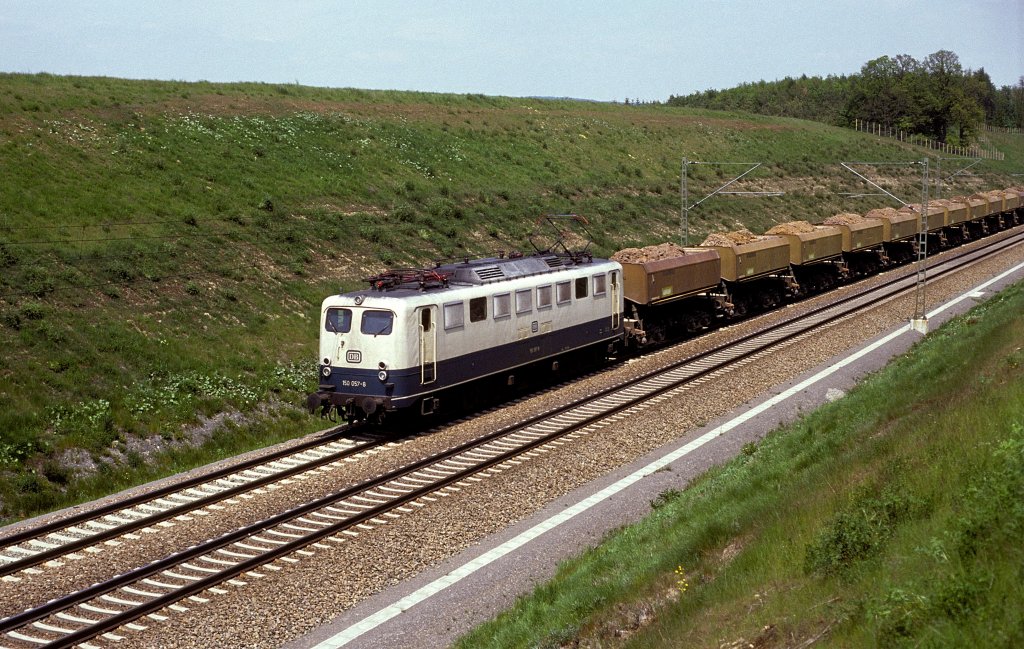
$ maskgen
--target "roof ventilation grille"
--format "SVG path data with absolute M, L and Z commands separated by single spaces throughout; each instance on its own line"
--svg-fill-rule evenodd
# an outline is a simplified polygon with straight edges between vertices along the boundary
M 501 279 L 505 277 L 502 269 L 496 266 L 489 266 L 491 267 L 480 268 L 475 271 L 478 277 L 483 281 Z

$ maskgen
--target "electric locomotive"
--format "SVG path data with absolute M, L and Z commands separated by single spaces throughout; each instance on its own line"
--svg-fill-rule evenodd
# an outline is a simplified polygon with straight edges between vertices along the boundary
M 368 420 L 375 423 L 397 410 L 430 415 L 458 390 L 469 390 L 474 383 L 489 377 L 504 378 L 504 386 L 515 382 L 515 373 L 530 368 L 556 370 L 564 358 L 586 351 L 603 358 L 623 336 L 622 266 L 615 261 L 594 258 L 588 254 L 542 252 L 531 255 L 511 255 L 439 265 L 434 268 L 390 271 L 368 278 L 369 289 L 330 296 L 322 302 L 320 321 L 319 392 L 309 395 L 307 406 L 325 416 L 339 414 L 348 421 Z

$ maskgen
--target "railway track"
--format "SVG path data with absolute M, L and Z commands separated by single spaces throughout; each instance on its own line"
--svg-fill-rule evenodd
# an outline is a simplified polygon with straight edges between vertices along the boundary
M 288 479 L 292 477 L 373 449 L 387 442 L 382 436 L 355 431 L 350 427 L 339 427 L 324 435 L 267 455 L 226 466 L 214 472 L 169 484 L 163 487 L 68 516 L 0 538 L 0 577 L 16 574 L 83 549 L 96 547 L 106 542 L 152 526 L 171 526 L 170 521 Z
M 117 628 L 139 629 L 166 616 L 166 611 L 186 610 L 190 602 L 202 603 L 204 593 L 218 594 L 226 584 L 241 586 L 307 554 L 343 543 L 363 530 L 411 512 L 435 498 L 470 485 L 502 471 L 506 467 L 603 426 L 654 399 L 755 358 L 819 328 L 913 289 L 914 275 L 894 279 L 878 287 L 862 290 L 711 350 L 671 364 L 650 373 L 443 452 L 198 545 L 96 585 L 60 597 L 0 621 L 0 643 L 4 646 L 95 646 L 88 643 L 97 636 L 114 639 Z M 940 262 L 929 270 L 931 278 L 939 278 L 1024 241 L 1021 231 L 983 248 Z

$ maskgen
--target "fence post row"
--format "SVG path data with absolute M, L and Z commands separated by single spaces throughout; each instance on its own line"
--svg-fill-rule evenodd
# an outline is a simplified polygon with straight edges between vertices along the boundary
M 979 157 L 988 159 L 1005 160 L 1005 153 L 981 148 L 977 145 L 965 146 L 954 146 L 931 138 L 927 138 L 885 125 L 866 121 L 855 118 L 854 129 L 858 131 L 865 132 L 882 137 L 889 137 L 921 146 L 944 153 L 968 157 Z M 1022 128 L 996 127 L 985 125 L 986 130 L 998 130 L 1010 133 L 1022 133 Z

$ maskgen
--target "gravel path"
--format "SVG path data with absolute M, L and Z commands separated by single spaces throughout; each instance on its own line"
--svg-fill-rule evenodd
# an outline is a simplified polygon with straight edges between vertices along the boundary
M 432 503 L 385 526 L 377 527 L 295 563 L 279 562 L 280 571 L 262 570 L 263 578 L 243 577 L 246 587 L 225 586 L 227 594 L 210 596 L 207 604 L 191 604 L 189 613 L 164 612 L 172 619 L 129 637 L 120 647 L 275 647 L 304 633 L 367 596 L 429 567 L 533 512 L 555 498 L 677 437 L 680 430 L 690 429 L 754 397 L 779 382 L 805 371 L 841 351 L 907 320 L 913 308 L 913 297 L 894 301 L 863 316 L 828 327 L 819 335 L 758 360 L 757 371 L 732 372 L 649 408 L 630 419 L 591 434 Z M 251 521 L 479 435 L 481 431 L 510 423 L 643 372 L 672 358 L 688 356 L 792 313 L 810 307 L 829 297 L 808 301 L 649 356 L 573 384 L 400 443 L 336 469 L 323 472 L 225 507 L 217 516 L 201 516 L 144 536 L 142 542 L 127 544 L 76 561 L 68 583 L 86 585 L 184 546 Z M 1024 259 L 1019 251 L 1001 256 L 959 276 L 929 285 L 929 304 L 935 304 Z M 0 587 L 0 616 L 21 610 L 27 598 L 42 596 L 47 571 Z

